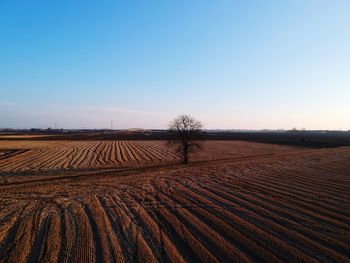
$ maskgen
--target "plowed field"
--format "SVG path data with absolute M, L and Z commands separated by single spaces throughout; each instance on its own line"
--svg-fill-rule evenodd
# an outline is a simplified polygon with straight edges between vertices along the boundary
M 274 154 L 200 162 L 195 162 L 187 166 L 162 164 L 157 167 L 149 167 L 100 172 L 65 173 L 50 175 L 4 176 L 0 186 L 0 262 L 193 262 L 350 262 L 350 147 L 333 149 L 296 151 L 279 151 Z
M 0 172 L 9 172 L 47 170 L 80 169 L 134 166 L 141 166 L 164 162 L 177 162 L 180 158 L 166 147 L 164 142 L 160 141 L 0 141 Z M 211 141 L 205 143 L 205 150 L 192 156 L 194 160 L 200 160 L 257 155 L 276 153 L 283 151 L 289 151 L 295 148 L 290 147 L 273 145 L 244 142 L 226 141 Z

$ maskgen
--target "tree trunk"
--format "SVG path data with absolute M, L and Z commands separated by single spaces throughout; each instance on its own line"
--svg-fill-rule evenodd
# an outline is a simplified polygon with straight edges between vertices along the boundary
M 186 146 L 188 145 L 184 146 L 183 153 L 183 163 L 186 164 L 188 163 L 188 146 Z

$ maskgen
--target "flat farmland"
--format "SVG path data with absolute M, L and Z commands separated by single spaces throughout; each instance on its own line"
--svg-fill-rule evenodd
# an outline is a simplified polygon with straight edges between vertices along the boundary
M 0 191 L 0 262 L 350 262 L 350 147 L 327 149 L 307 149 L 243 142 L 213 142 L 206 143 L 204 152 L 193 157 L 193 162 L 187 165 L 171 163 L 161 160 L 159 165 L 134 166 L 130 169 L 111 170 L 102 168 L 95 170 L 49 170 L 41 173 L 40 169 L 32 175 L 18 172 L 1 176 Z M 3 149 L 16 150 L 11 143 L 17 143 L 17 150 L 29 150 L 17 156 L 7 152 L 7 160 L 17 160 L 20 155 L 37 150 L 55 151 L 53 145 L 88 145 L 95 142 L 41 142 L 36 145 L 32 142 L 18 141 L 2 145 Z M 123 141 L 127 144 L 138 143 L 158 148 L 161 153 L 164 146 L 161 142 L 149 141 Z M 106 141 L 101 144 L 119 143 L 119 141 Z M 178 157 L 172 155 L 169 159 Z
M 81 176 L 18 176 L 9 177 L 0 187 L 0 262 L 197 262 L 350 262 L 350 148 L 346 148 L 281 153 L 263 158 L 237 159 L 198 163 L 187 166 L 182 165 L 109 172 L 102 174 L 88 174 Z
M 159 144 L 152 142 L 144 141 L 1 141 L 0 151 L 15 151 L 13 154 L 0 156 L 0 171 L 31 171 L 44 170 L 67 169 L 81 169 L 124 166 L 132 166 L 149 162 L 152 163 L 171 159 L 176 160 L 177 156 L 169 152 L 165 152 L 165 148 Z
M 132 141 L 128 140 L 124 141 L 32 141 L 28 140 L 10 141 L 0 141 L 0 172 L 13 172 L 47 170 L 72 169 L 106 168 L 117 167 L 132 167 L 160 163 L 166 163 L 177 162 L 180 160 L 179 156 L 165 146 L 165 142 L 161 141 Z M 204 143 L 204 151 L 197 153 L 192 156 L 192 160 L 209 160 L 234 157 L 242 157 L 271 154 L 295 150 L 298 148 L 292 147 L 266 144 L 235 141 L 209 141 Z

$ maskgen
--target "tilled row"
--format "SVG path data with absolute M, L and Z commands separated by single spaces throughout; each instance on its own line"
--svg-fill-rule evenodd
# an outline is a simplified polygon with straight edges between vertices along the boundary
M 102 178 L 81 178 L 60 183 L 30 184 L 26 187 L 3 188 L 0 194 L 0 262 L 180 262 L 350 262 L 350 186 L 348 164 L 350 150 L 342 150 L 343 160 L 335 168 L 331 151 L 312 163 L 306 162 L 301 157 L 295 162 L 299 165 L 291 167 L 289 160 L 279 161 L 274 168 L 274 159 L 241 164 L 221 163 L 219 168 L 214 164 L 198 167 L 183 168 L 174 170 L 131 175 L 120 177 L 113 175 Z M 126 156 L 137 158 L 139 152 L 131 154 L 131 146 Z M 315 165 L 319 161 L 319 169 Z
M 71 169 L 103 168 L 120 166 L 141 165 L 150 162 L 159 162 L 167 160 L 175 160 L 179 158 L 163 146 L 149 141 L 96 141 L 84 142 L 68 142 L 62 143 L 56 147 L 38 148 L 27 150 L 18 151 L 18 154 L 14 154 L 5 159 L 0 159 L 0 171 L 9 172 L 32 171 L 44 170 Z

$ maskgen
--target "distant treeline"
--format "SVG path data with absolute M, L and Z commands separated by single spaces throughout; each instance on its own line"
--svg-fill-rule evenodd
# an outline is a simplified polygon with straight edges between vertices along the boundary
M 257 142 L 310 147 L 315 147 L 320 148 L 346 146 L 350 145 L 350 132 L 334 131 L 297 131 L 292 131 L 205 131 L 203 135 L 203 139 L 208 140 L 237 140 Z M 55 132 L 51 131 L 48 133 L 42 132 L 38 133 L 18 132 L 11 132 L 11 134 L 17 135 L 30 134 L 51 135 L 32 138 L 0 138 L 0 140 L 165 140 L 169 139 L 169 133 L 165 130 L 151 130 L 149 131 L 63 131 Z

